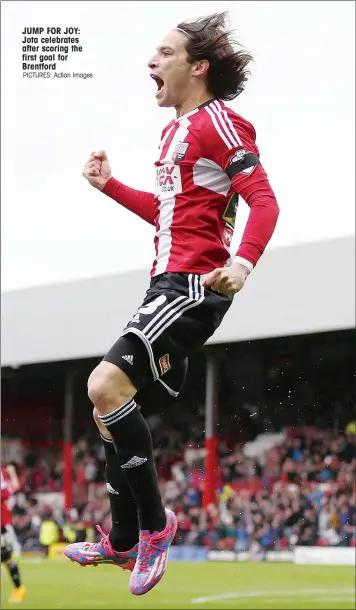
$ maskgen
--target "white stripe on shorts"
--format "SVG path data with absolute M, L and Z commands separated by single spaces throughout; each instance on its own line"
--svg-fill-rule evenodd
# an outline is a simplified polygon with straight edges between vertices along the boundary
M 152 373 L 155 381 L 161 377 L 156 365 L 154 354 L 151 345 L 164 331 L 169 326 L 186 311 L 201 304 L 205 297 L 204 292 L 204 288 L 202 285 L 202 277 L 198 275 L 189 274 L 188 279 L 188 285 L 189 297 L 181 296 L 174 300 L 159 311 L 143 330 L 138 329 L 134 327 L 128 327 L 122 332 L 121 336 L 132 333 L 138 336 L 143 342 L 148 353 Z
M 202 301 L 202 292 L 204 297 L 204 290 L 201 284 L 201 280 L 198 275 L 189 274 L 188 279 L 189 293 L 189 297 L 185 297 L 178 303 L 177 299 L 164 308 L 165 315 L 162 318 L 163 309 L 142 331 L 146 336 L 152 343 L 171 323 L 171 318 L 175 319 L 192 306 L 195 306 Z M 159 327 L 161 329 L 158 333 Z
M 198 290 L 194 296 L 194 300 L 190 299 L 180 307 L 175 309 L 170 312 L 170 316 L 166 316 L 155 328 L 155 334 L 150 333 L 149 337 L 150 342 L 154 342 L 158 336 L 162 334 L 167 327 L 171 325 L 174 321 L 184 313 L 190 309 L 195 307 L 202 303 L 205 297 L 204 292 L 204 288 L 202 285 L 202 281 L 201 279 L 198 285 Z

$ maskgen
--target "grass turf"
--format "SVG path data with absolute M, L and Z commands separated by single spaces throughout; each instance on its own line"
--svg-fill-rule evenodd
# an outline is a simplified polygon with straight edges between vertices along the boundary
M 27 598 L 20 604 L 23 609 L 120 609 L 140 608 L 173 609 L 183 608 L 230 609 L 355 609 L 355 580 L 353 567 L 333 566 L 305 566 L 277 563 L 170 563 L 162 581 L 148 594 L 138 597 L 132 595 L 127 588 L 129 573 L 112 566 L 88 567 L 84 569 L 78 565 L 58 560 L 41 560 L 37 562 L 23 559 L 20 563 L 23 583 L 27 588 Z M 14 606 L 7 602 L 12 589 L 6 569 L 2 568 L 1 606 L 4 610 Z

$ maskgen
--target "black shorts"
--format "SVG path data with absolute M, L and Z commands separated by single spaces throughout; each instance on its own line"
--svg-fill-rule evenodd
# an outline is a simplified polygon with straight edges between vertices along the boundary
M 1 529 L 1 563 L 6 562 L 10 560 L 12 556 L 13 550 L 11 541 L 10 536 L 6 528 L 7 527 L 2 526 Z
M 205 344 L 219 326 L 233 300 L 232 296 L 223 295 L 202 286 L 202 275 L 179 273 L 164 273 L 151 279 L 150 285 L 142 304 L 124 330 L 121 336 L 105 356 L 103 360 L 113 363 L 125 372 L 138 390 L 146 387 L 157 381 L 173 396 L 177 396 L 184 382 L 187 369 L 187 359 L 191 353 Z

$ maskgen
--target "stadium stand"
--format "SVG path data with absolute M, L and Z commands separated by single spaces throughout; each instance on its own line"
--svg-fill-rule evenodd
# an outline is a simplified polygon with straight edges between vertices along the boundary
M 215 549 L 247 550 L 256 545 L 264 549 L 283 549 L 297 544 L 320 545 L 355 546 L 356 507 L 353 491 L 356 467 L 354 430 L 351 425 L 339 433 L 308 426 L 289 428 L 274 437 L 276 442 L 271 446 L 272 436 L 268 434 L 259 437 L 259 445 L 266 448 L 251 456 L 248 444 L 234 443 L 227 431 L 221 435 L 219 449 L 219 501 L 217 506 L 211 504 L 205 513 L 202 509 L 202 483 L 204 479 L 204 451 L 202 441 L 202 428 L 188 429 L 186 422 L 167 429 L 154 417 L 151 423 L 157 447 L 156 456 L 165 503 L 177 512 L 179 523 L 175 544 L 196 544 Z M 75 460 L 74 479 L 75 507 L 67 512 L 39 502 L 33 497 L 36 492 L 45 497 L 45 493 L 61 491 L 62 485 L 63 463 L 59 447 L 28 448 L 20 476 L 23 490 L 14 509 L 14 528 L 25 550 L 40 547 L 41 524 L 49 519 L 58 525 L 59 539 L 67 539 L 66 531 L 75 532 L 76 539 L 93 534 L 94 523 L 102 521 L 108 530 L 110 522 L 106 490 L 103 482 L 104 456 L 100 441 L 87 436 L 78 439 L 73 449 Z

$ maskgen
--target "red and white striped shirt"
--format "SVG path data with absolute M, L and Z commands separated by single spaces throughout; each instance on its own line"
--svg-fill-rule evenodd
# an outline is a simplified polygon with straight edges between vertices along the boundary
M 252 269 L 263 252 L 273 233 L 277 220 L 279 209 L 265 172 L 260 163 L 254 127 L 219 100 L 211 100 L 179 118 L 172 120 L 163 131 L 157 159 L 155 163 L 156 183 L 154 194 L 136 191 L 111 178 L 102 191 L 156 227 L 155 244 L 156 256 L 151 272 L 153 276 L 166 272 L 179 272 L 204 274 L 237 260 Z M 235 257 L 229 254 L 239 195 L 250 205 L 250 213 L 239 249 Z
M 12 509 L 13 489 L 11 483 L 3 469 L 1 469 L 1 526 L 4 527 L 12 524 Z

